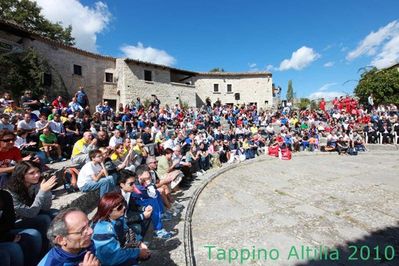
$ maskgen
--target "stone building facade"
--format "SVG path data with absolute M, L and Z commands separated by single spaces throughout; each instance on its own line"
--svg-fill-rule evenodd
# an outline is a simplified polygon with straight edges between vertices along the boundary
M 84 86 L 92 108 L 103 99 L 109 101 L 110 105 L 114 107 L 134 101 L 139 97 L 143 100 L 150 99 L 152 94 L 157 95 L 162 104 L 175 105 L 181 101 L 191 106 L 201 107 L 208 96 L 213 102 L 220 98 L 222 103 L 240 104 L 245 103 L 256 103 L 258 107 L 272 107 L 272 74 L 267 72 L 253 73 L 203 73 L 173 68 L 161 65 L 123 58 L 116 58 L 92 53 L 71 46 L 67 46 L 25 30 L 17 25 L 8 22 L 0 21 L 0 52 L 5 52 L 1 48 L 8 47 L 10 52 L 31 48 L 35 49 L 42 56 L 47 60 L 54 70 L 46 75 L 53 75 L 52 81 L 56 81 L 58 76 L 62 83 L 66 88 L 67 96 L 72 97 L 80 86 Z M 60 92 L 53 89 L 50 84 L 49 91 L 49 96 L 54 97 Z

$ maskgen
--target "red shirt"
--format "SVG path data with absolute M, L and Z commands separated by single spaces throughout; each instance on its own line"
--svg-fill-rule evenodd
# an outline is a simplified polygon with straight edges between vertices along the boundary
M 13 148 L 6 152 L 4 152 L 0 151 L 0 166 L 1 168 L 5 168 L 13 166 L 15 166 L 10 162 L 14 161 L 14 163 L 22 160 L 22 156 L 20 151 L 17 147 L 13 147 Z
M 325 111 L 326 102 L 325 101 L 321 101 L 319 105 L 319 107 L 322 111 L 326 112 Z

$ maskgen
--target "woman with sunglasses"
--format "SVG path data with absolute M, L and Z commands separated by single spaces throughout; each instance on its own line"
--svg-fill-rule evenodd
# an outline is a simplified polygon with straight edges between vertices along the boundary
M 22 161 L 16 165 L 8 184 L 8 189 L 13 199 L 14 206 L 16 217 L 18 220 L 15 225 L 16 228 L 32 228 L 37 230 L 41 233 L 43 242 L 42 249 L 42 254 L 47 251 L 49 244 L 46 233 L 52 219 L 56 214 L 54 210 L 50 210 L 52 203 L 52 197 L 51 190 L 57 183 L 55 175 L 46 180 L 41 178 L 40 165 L 31 161 Z
M 93 239 L 96 251 L 96 256 L 103 265 L 113 265 L 124 266 L 137 265 L 139 259 L 148 259 L 150 255 L 150 252 L 144 243 L 135 243 L 136 246 L 132 246 L 126 236 L 129 230 L 124 219 L 125 208 L 126 204 L 122 195 L 117 192 L 113 192 L 109 193 L 106 193 L 101 199 L 98 206 L 97 212 L 93 218 L 94 230 L 92 239 Z

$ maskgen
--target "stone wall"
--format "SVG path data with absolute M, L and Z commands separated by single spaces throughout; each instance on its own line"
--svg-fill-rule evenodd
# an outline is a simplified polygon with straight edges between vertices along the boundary
M 95 106 L 103 97 L 104 91 L 105 69 L 115 69 L 115 60 L 92 56 L 87 56 L 59 47 L 35 40 L 26 39 L 24 43 L 24 47 L 32 47 L 45 57 L 50 64 L 56 69 L 63 79 L 66 87 L 70 96 L 74 95 L 81 85 L 84 87 L 89 99 L 92 110 L 93 110 Z M 78 65 L 82 67 L 82 75 L 74 75 L 74 65 Z
M 163 68 L 148 64 L 144 64 L 131 62 L 127 62 L 123 59 L 117 59 L 116 62 L 117 88 L 120 92 L 120 102 L 125 104 L 136 100 L 137 96 L 141 98 L 142 102 L 146 99 L 152 100 L 151 94 L 155 94 L 160 100 L 162 105 L 169 104 L 167 105 L 172 106 L 179 103 L 179 97 L 183 102 L 187 102 L 189 106 L 195 106 L 196 93 L 195 86 L 177 83 L 170 83 L 170 70 L 167 68 Z M 144 70 L 148 70 L 152 72 L 152 81 L 148 81 L 144 80 Z
M 120 58 L 114 58 L 91 53 L 73 47 L 69 47 L 27 32 L 22 29 L 10 29 L 11 33 L 0 30 L 0 38 L 23 48 L 33 48 L 46 59 L 53 69 L 51 73 L 53 83 L 62 83 L 62 87 L 66 89 L 68 97 L 74 96 L 80 85 L 84 86 L 89 98 L 92 112 L 101 99 L 112 100 L 117 107 L 119 103 L 126 104 L 140 97 L 143 102 L 146 98 L 152 100 L 151 94 L 157 95 L 163 105 L 167 104 L 171 106 L 179 103 L 179 99 L 191 106 L 200 107 L 208 96 L 214 103 L 218 98 L 224 103 L 257 103 L 259 107 L 272 107 L 272 78 L 270 73 L 200 73 L 176 69 L 154 64 Z M 49 97 L 52 101 L 60 92 L 54 84 L 50 88 Z M 152 77 L 151 81 L 144 80 L 144 70 L 151 71 Z M 74 74 L 74 65 L 81 65 L 82 75 Z M 113 74 L 113 79 L 110 83 L 105 81 L 105 72 Z M 214 92 L 214 84 L 219 84 L 219 92 Z M 227 92 L 227 84 L 231 84 L 233 92 Z M 240 93 L 240 100 L 235 100 L 235 93 Z
M 257 103 L 258 107 L 268 108 L 272 106 L 273 99 L 272 96 L 272 79 L 271 74 L 265 74 L 265 73 L 257 75 L 249 73 L 247 74 L 232 73 L 230 74 L 222 74 L 218 75 L 214 74 L 200 74 L 194 78 L 194 83 L 199 97 L 203 102 L 208 96 L 213 103 L 219 98 L 222 103 L 231 103 L 235 104 L 248 103 Z M 214 84 L 219 84 L 219 92 L 214 92 Z M 227 84 L 231 84 L 232 88 L 232 92 L 227 92 Z M 240 100 L 235 100 L 235 93 L 240 93 Z

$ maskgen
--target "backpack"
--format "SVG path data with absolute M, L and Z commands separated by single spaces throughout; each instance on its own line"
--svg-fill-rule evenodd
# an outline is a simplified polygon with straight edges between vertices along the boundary
M 277 146 L 272 146 L 268 147 L 268 155 L 276 157 L 280 156 L 279 155 L 279 146 L 275 145 Z
M 292 155 L 291 151 L 287 148 L 282 148 L 280 152 L 281 152 L 281 159 L 284 160 L 291 160 Z
M 347 154 L 348 153 L 350 155 L 358 155 L 358 152 L 356 148 L 348 148 Z
M 64 179 L 64 187 L 67 192 L 68 193 L 72 193 L 80 190 L 78 189 L 77 185 L 77 181 L 79 172 L 80 171 L 75 168 L 68 168 L 64 171 L 63 175 Z

